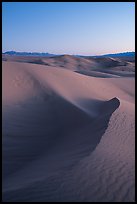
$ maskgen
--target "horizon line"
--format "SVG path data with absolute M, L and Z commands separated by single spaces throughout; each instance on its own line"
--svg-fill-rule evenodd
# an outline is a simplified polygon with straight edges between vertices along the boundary
M 63 54 L 65 53 L 60 54 L 56 54 L 48 52 L 43 52 L 33 51 L 35 52 L 27 51 L 18 51 L 12 50 L 8 50 L 4 52 L 1 53 L 4 54 L 7 52 L 13 52 L 24 53 L 22 52 L 27 53 L 42 53 L 40 54 L 44 53 L 45 55 L 45 53 L 49 54 L 58 55 L 72 55 L 76 56 L 74 55 L 85 56 L 95 56 L 106 55 L 110 54 L 108 55 L 113 54 L 129 53 L 134 52 L 136 51 L 126 51 L 122 52 L 110 53 L 100 54 L 96 54 L 92 55 L 94 54 L 90 55 L 87 55 L 83 54 L 85 55 L 81 54 L 65 54 L 67 53 Z

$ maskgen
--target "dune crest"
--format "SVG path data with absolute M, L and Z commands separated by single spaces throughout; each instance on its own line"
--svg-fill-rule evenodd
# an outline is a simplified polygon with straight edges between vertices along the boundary
M 73 57 L 67 55 L 57 58 L 57 66 L 41 65 L 36 63 L 3 61 L 3 93 L 2 97 L 3 103 L 3 166 L 3 202 L 18 202 L 23 201 L 28 202 L 43 201 L 47 202 L 54 201 L 59 202 L 66 201 L 109 202 L 133 202 L 134 198 L 134 115 L 134 77 L 118 77 L 110 76 L 104 72 L 104 77 L 98 77 L 95 72 L 96 77 L 86 75 L 75 72 L 76 62 Z M 69 69 L 60 68 L 60 60 L 66 63 L 74 65 Z M 86 58 L 82 63 L 89 63 Z M 51 57 L 51 61 L 56 57 Z

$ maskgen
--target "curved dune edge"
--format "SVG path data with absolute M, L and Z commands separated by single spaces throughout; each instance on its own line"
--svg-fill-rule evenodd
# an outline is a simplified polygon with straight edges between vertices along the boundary
M 56 171 L 60 172 L 64 174 L 65 170 L 63 169 L 68 169 L 69 173 L 79 162 L 92 153 L 100 142 L 102 135 L 105 131 L 107 127 L 107 123 L 111 115 L 119 106 L 120 102 L 116 97 L 108 101 L 102 103 L 100 109 L 100 113 L 96 119 L 90 121 L 90 123 L 83 128 L 78 129 L 74 130 L 65 136 L 61 137 L 56 143 L 57 148 L 51 147 L 50 154 L 51 154 L 50 159 L 50 163 L 48 162 L 49 158 L 45 155 L 46 151 L 43 151 L 40 159 L 29 161 L 31 163 L 23 162 L 23 166 L 27 164 L 27 168 L 20 169 L 20 168 L 12 174 L 11 175 L 7 172 L 5 176 L 6 179 L 9 183 L 9 187 L 3 193 L 3 197 L 4 201 L 34 201 L 38 199 L 42 195 L 37 195 L 38 197 L 31 192 L 30 193 L 30 199 L 24 193 L 27 187 L 27 192 L 31 191 L 31 189 L 35 183 L 39 183 L 44 181 L 45 185 L 47 185 L 47 180 L 49 180 L 52 175 L 56 175 Z M 10 164 L 8 170 L 11 174 L 11 168 L 16 161 L 16 165 L 18 163 L 18 159 L 13 159 L 12 154 L 10 151 L 10 160 L 15 162 L 11 163 Z M 67 160 L 67 162 L 59 162 L 53 165 L 52 163 L 61 158 L 62 157 L 62 160 Z M 13 182 L 20 179 L 20 186 L 18 183 L 17 187 L 13 186 Z M 24 156 L 24 152 L 18 152 L 18 156 L 20 159 Z M 37 171 L 33 170 L 33 177 L 31 176 L 31 172 L 34 166 L 37 166 L 36 170 Z M 56 196 L 56 192 L 53 192 L 52 199 L 54 200 Z M 48 167 L 45 167 L 43 164 L 47 159 Z M 26 178 L 20 178 L 21 174 L 27 175 Z M 47 194 L 41 200 L 47 200 Z M 43 171 L 49 171 L 46 177 L 44 172 Z M 104 124 L 97 127 L 98 123 L 103 123 Z M 63 146 L 63 149 L 59 152 L 60 147 Z M 83 138 L 85 133 L 86 133 L 87 138 Z M 36 175 L 38 171 L 41 176 Z M 98 128 L 101 128 L 101 131 L 98 131 Z M 20 145 L 17 140 L 16 144 Z M 94 131 L 94 134 L 90 133 L 90 132 Z M 60 156 L 64 153 L 64 157 Z M 52 185 L 56 185 L 53 181 Z M 5 171 L 7 167 L 7 162 L 6 164 Z M 18 195 L 14 196 L 16 192 Z M 73 148 L 71 147 L 73 142 Z M 28 156 L 30 157 L 29 153 L 26 157 Z M 68 141 L 68 136 L 70 141 Z M 39 154 L 42 151 L 40 150 Z M 40 170 L 43 167 L 42 171 Z M 6 178 L 8 175 L 8 179 Z M 33 182 L 31 181 L 33 178 Z M 54 137 L 54 135 L 51 136 Z M 51 133 L 54 134 L 56 133 Z M 14 156 L 15 158 L 15 153 Z M 60 197 L 59 200 L 60 202 Z
M 134 111 L 133 109 L 125 110 L 126 105 L 123 101 L 121 105 L 113 114 L 110 119 L 108 127 L 105 132 L 101 141 L 93 152 L 87 156 L 81 158 L 77 164 L 70 168 L 68 170 L 64 169 L 60 171 L 56 171 L 48 176 L 41 176 L 41 178 L 36 178 L 31 182 L 29 182 L 22 186 L 12 187 L 9 191 L 5 191 L 3 198 L 8 201 L 56 201 L 60 202 L 63 201 L 70 201 L 78 202 L 76 201 L 99 202 L 134 202 L 134 176 L 135 178 L 134 171 L 134 126 L 130 131 L 128 126 L 133 125 L 134 121 L 133 115 L 128 116 L 129 112 L 127 111 Z M 121 129 L 120 123 L 121 124 L 123 125 L 124 136 L 120 135 Z M 35 169 L 37 164 L 40 164 L 40 162 L 44 162 L 44 157 L 39 163 L 35 163 Z M 129 139 L 129 133 L 131 137 Z M 124 123 L 122 124 L 122 120 Z
M 80 197 L 80 194 L 85 195 L 80 199 L 84 201 L 99 202 L 135 202 L 135 149 L 135 125 L 134 106 L 129 106 L 132 105 L 125 102 L 126 101 L 121 101 L 121 105 L 112 115 L 109 122 L 108 127 L 105 132 L 102 138 L 95 151 L 90 155 L 82 160 L 73 172 L 73 178 L 76 182 L 72 181 L 77 185 L 74 187 L 78 189 L 79 185 L 83 186 L 79 195 Z M 89 175 L 86 177 L 83 175 Z M 89 186 L 91 187 L 89 191 Z
M 78 74 L 67 70 L 61 70 L 54 68 L 44 70 L 42 66 L 36 65 L 5 62 L 4 73 L 4 82 L 3 107 L 3 201 L 88 201 L 101 201 L 109 202 L 127 201 L 132 202 L 134 198 L 134 103 L 132 90 L 128 85 L 128 91 L 124 89 L 124 83 L 131 82 L 131 79 L 124 79 L 123 82 L 118 79 L 108 79 L 107 81 L 84 76 Z M 11 92 L 4 91 L 10 88 Z

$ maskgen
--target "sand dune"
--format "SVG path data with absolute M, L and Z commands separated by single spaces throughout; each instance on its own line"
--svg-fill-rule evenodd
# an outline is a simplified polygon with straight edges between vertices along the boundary
M 110 202 L 133 202 L 135 198 L 134 175 L 135 171 L 134 162 L 134 144 L 135 138 L 134 127 L 135 123 L 134 114 L 134 98 L 135 90 L 134 77 L 123 73 L 124 77 L 118 72 L 113 70 L 112 73 L 97 71 L 101 69 L 100 65 L 93 61 L 93 65 L 97 70 L 90 70 L 91 64 L 88 59 L 76 60 L 72 57 L 67 55 L 59 57 L 51 57 L 48 62 L 50 65 L 13 60 L 3 61 L 2 80 L 3 86 L 2 95 L 3 145 L 3 202 L 19 202 L 23 201 L 27 202 L 47 202 L 53 201 L 60 202 L 64 201 Z M 83 71 L 83 68 L 86 73 L 78 73 L 75 71 Z M 46 59 L 42 59 L 42 62 L 46 63 Z M 65 68 L 61 66 L 65 63 Z
M 134 57 L 118 57 L 120 58 L 104 57 L 99 58 L 91 57 L 78 57 L 70 55 L 61 55 L 59 56 L 45 57 L 21 56 L 16 56 L 4 55 L 4 53 L 2 57 L 3 61 L 8 61 L 25 62 L 29 63 L 38 64 L 49 66 L 62 68 L 75 71 L 85 72 L 86 70 L 86 72 L 94 70 L 101 70 L 102 72 L 105 71 L 105 73 L 113 70 L 116 71 L 132 72 L 133 75 L 135 71 L 135 61 Z

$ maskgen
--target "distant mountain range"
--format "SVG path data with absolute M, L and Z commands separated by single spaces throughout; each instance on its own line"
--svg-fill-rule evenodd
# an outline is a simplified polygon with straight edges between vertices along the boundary
M 14 56 L 12 55 L 19 56 L 47 56 L 45 57 L 58 56 L 55 54 L 47 53 L 41 52 L 43 53 L 37 52 L 20 52 L 12 51 L 8 51 L 1 54 L 11 55 Z M 135 52 L 124 52 L 122 53 L 109 54 L 94 56 L 88 56 L 76 55 L 74 56 L 81 57 L 135 57 Z
M 122 53 L 115 53 L 111 54 L 99 55 L 89 56 L 75 55 L 78 57 L 87 57 L 87 58 L 91 57 L 98 58 L 103 57 L 101 58 L 108 57 L 114 57 L 112 58 L 119 57 L 135 57 L 135 52 L 124 52 Z
M 19 56 L 45 56 L 50 57 L 51 56 L 55 56 L 55 54 L 45 53 L 41 52 L 43 53 L 37 52 L 20 52 L 12 51 L 9 51 L 5 52 L 3 54 L 10 55 L 14 56 L 12 55 Z
M 135 52 L 125 52 L 121 53 L 110 54 L 100 55 L 103 57 L 134 57 L 135 56 Z M 100 57 L 100 56 L 99 55 L 99 57 Z

